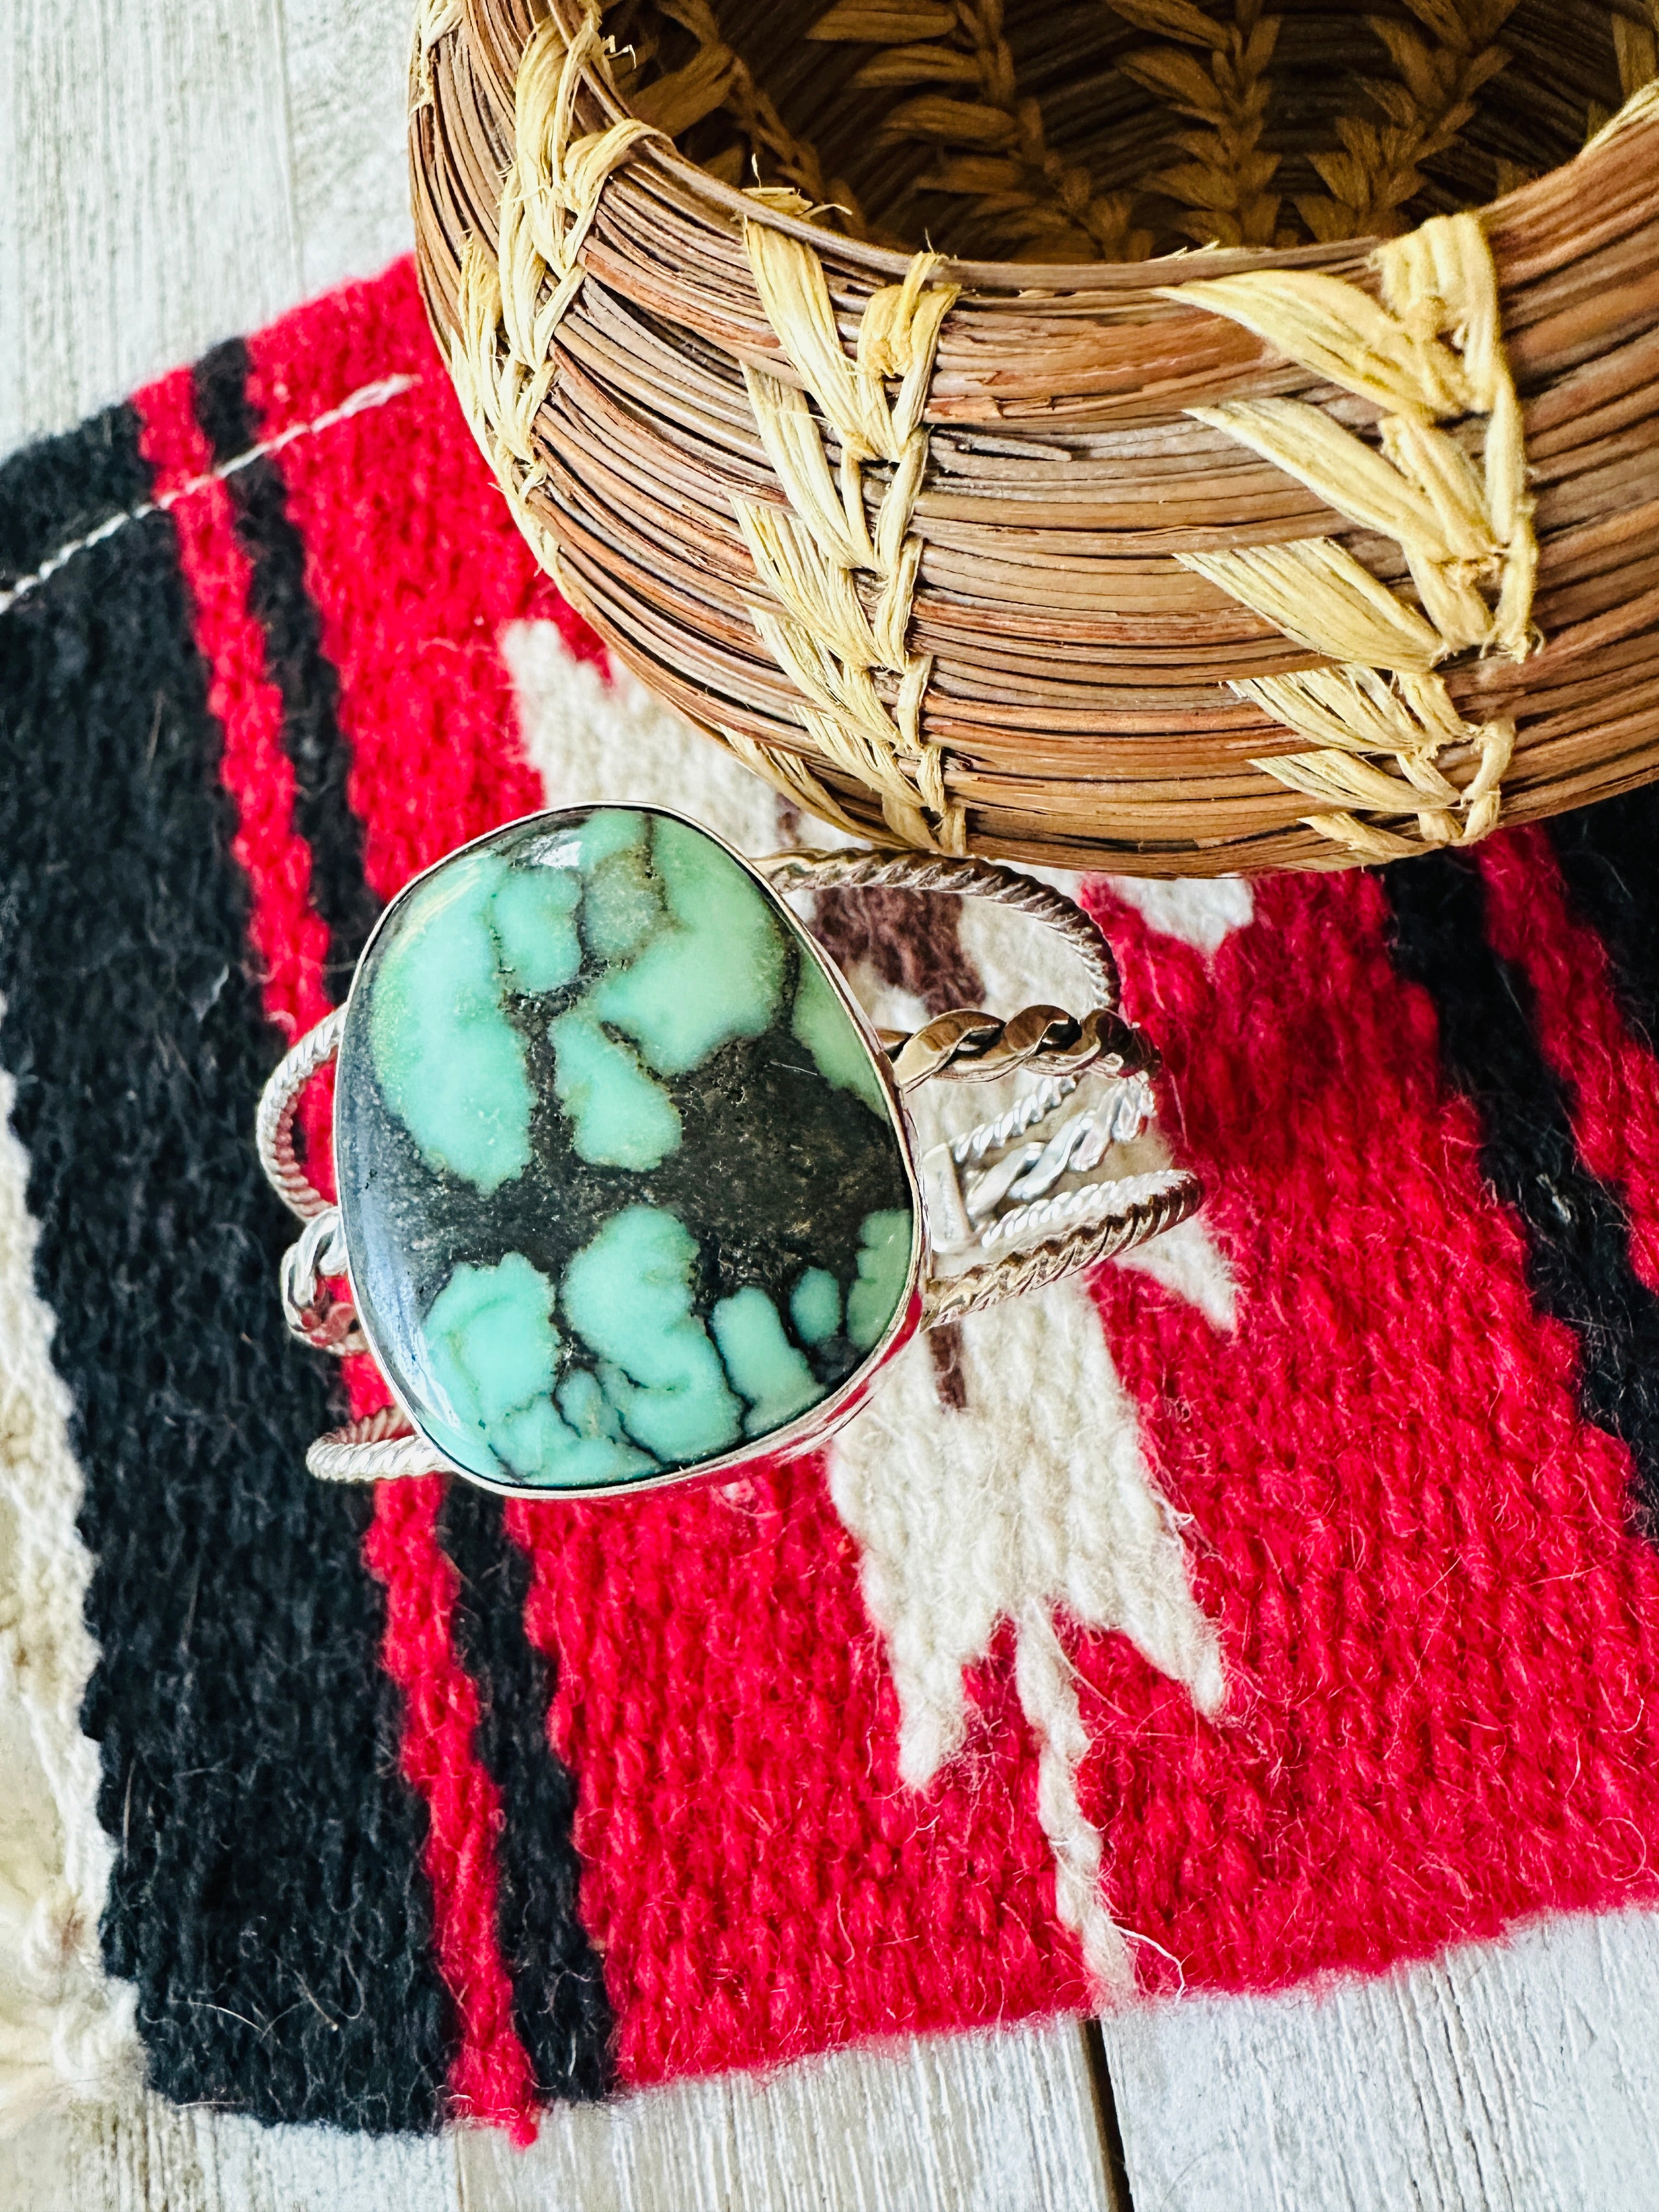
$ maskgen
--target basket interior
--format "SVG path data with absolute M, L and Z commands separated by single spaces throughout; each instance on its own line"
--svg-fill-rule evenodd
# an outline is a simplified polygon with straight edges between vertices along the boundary
M 1200 244 L 1285 246 L 1400 232 L 1433 215 L 1483 204 L 1570 159 L 1652 67 L 1650 18 L 1603 0 L 1369 0 L 1366 5 L 1280 0 L 622 0 L 605 9 L 603 27 L 617 48 L 617 87 L 633 110 L 668 131 L 688 156 L 731 185 L 792 185 L 853 234 L 910 251 L 927 246 L 963 258 L 1033 261 L 1136 260 Z

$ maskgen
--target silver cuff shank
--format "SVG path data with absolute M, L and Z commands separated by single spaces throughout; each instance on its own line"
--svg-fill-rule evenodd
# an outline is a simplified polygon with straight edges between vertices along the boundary
M 916 1163 L 923 1198 L 927 1250 L 920 1285 L 922 1328 L 931 1328 L 1052 1283 L 1141 1243 L 1192 1214 L 1203 1197 L 1197 1178 L 1176 1167 L 1129 1176 L 1097 1174 L 1114 1145 L 1131 1141 L 1155 1115 L 1152 1085 L 1161 1063 L 1149 1042 L 1121 1017 L 1119 972 L 1110 946 L 1090 915 L 1061 892 L 1031 877 L 986 860 L 917 853 L 786 852 L 750 864 L 779 892 L 891 888 L 989 900 L 1038 921 L 1062 939 L 1083 970 L 1079 1012 L 1041 1003 L 1005 1019 L 981 1009 L 952 1009 L 912 1032 L 876 1031 L 902 1095 L 933 1080 L 984 1081 L 1025 1072 L 1034 1085 L 1003 1113 L 921 1153 Z M 305 1086 L 336 1057 L 344 1015 L 337 1009 L 296 1043 L 270 1077 L 260 1101 L 255 1138 L 268 1180 L 307 1229 L 281 1263 L 281 1293 L 289 1331 L 304 1343 L 342 1356 L 367 1348 L 350 1302 L 332 1287 L 346 1273 L 339 1210 L 311 1181 L 294 1146 L 294 1122 Z M 311 1473 L 331 1480 L 377 1480 L 436 1470 L 445 1463 L 396 1406 L 321 1437 L 307 1454 Z

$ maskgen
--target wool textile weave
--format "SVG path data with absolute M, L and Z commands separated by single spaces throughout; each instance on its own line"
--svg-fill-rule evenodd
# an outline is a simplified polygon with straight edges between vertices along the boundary
M 433 1476 L 356 1492 L 307 1478 L 311 1437 L 387 1399 L 370 1361 L 322 1362 L 285 1337 L 275 1269 L 291 1229 L 252 1152 L 257 1095 L 285 1047 L 340 1001 L 373 919 L 410 876 L 471 836 L 548 804 L 670 802 L 754 854 L 803 834 L 783 801 L 648 699 L 538 571 L 468 434 L 403 265 L 216 352 L 0 469 L 0 1047 L 11 1131 L 0 1151 L 0 1686 L 23 1764 L 5 1779 L 36 1838 L 17 1957 L 0 1976 L 5 2108 L 97 2093 L 139 2066 L 167 2096 L 382 2131 L 481 2118 L 527 2137 L 547 2101 L 797 2056 L 852 2039 L 1389 1966 L 1538 1913 L 1655 1900 L 1659 1799 L 1659 799 L 1650 793 L 1380 873 L 1170 885 L 1090 878 L 1080 887 L 1122 961 L 1127 1007 L 1166 1054 L 1152 1166 L 1177 1156 L 1210 1193 L 1201 1217 L 1118 1264 L 913 1343 L 827 1452 L 635 1498 L 506 1504 Z M 896 893 L 821 896 L 810 919 L 880 1022 L 1068 996 L 1064 960 L 1016 916 Z M 327 1176 L 329 1084 L 314 1084 L 301 1117 L 309 1158 Z M 927 1109 L 945 1129 L 998 1109 L 965 1087 Z

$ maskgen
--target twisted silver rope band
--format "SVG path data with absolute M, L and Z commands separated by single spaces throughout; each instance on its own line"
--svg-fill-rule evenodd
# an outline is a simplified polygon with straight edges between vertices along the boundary
M 750 864 L 778 890 L 893 888 L 986 898 L 1042 922 L 1060 935 L 1082 963 L 1088 976 L 1086 1010 L 1118 1011 L 1121 985 L 1115 956 L 1096 924 L 1072 899 L 1039 879 L 990 860 L 910 852 L 795 850 L 759 859 Z
M 346 1274 L 347 1262 L 342 1220 L 337 1206 L 328 1206 L 312 1217 L 300 1239 L 285 1252 L 279 1270 L 279 1284 L 285 1319 L 291 1334 L 313 1347 L 341 1357 L 367 1350 L 367 1342 L 358 1326 L 355 1308 L 349 1300 L 334 1297 L 327 1284 Z
M 424 1438 L 416 1434 L 402 1408 L 394 1405 L 325 1434 L 307 1448 L 307 1468 L 317 1479 L 337 1482 L 361 1482 L 398 1479 L 448 1470 L 448 1464 Z
M 343 1025 L 344 1008 L 337 1008 L 297 1041 L 266 1083 L 258 1109 L 255 1135 L 259 1158 L 269 1181 L 289 1209 L 302 1220 L 311 1220 L 326 1210 L 331 1202 L 313 1184 L 295 1155 L 292 1127 L 305 1085 L 336 1055 Z
M 955 1321 L 1005 1299 L 1036 1291 L 1149 1240 L 1196 1212 L 1204 1194 L 1196 1176 L 1172 1170 L 1170 1188 L 1065 1236 L 1003 1255 L 996 1260 L 945 1278 L 932 1278 L 923 1285 L 923 1328 L 929 1328 Z
M 988 1079 L 1024 1066 L 1044 1079 L 1035 1096 L 1041 1106 L 1024 1102 L 951 1147 L 958 1159 L 979 1157 L 1046 1120 L 1085 1073 L 1152 1075 L 1160 1065 L 1154 1048 L 1120 1016 L 1121 980 L 1112 949 L 1091 918 L 1068 896 L 1037 878 L 984 860 L 915 852 L 790 852 L 756 861 L 756 868 L 778 890 L 892 888 L 985 897 L 1042 923 L 1060 937 L 1085 969 L 1088 1006 L 1080 1020 L 1052 1006 L 1033 1006 L 1005 1022 L 978 1010 L 952 1010 L 907 1037 L 884 1035 L 898 1086 L 907 1091 L 933 1076 Z M 1073 1224 L 1063 1235 L 999 1253 L 995 1259 L 945 1275 L 931 1272 L 922 1283 L 923 1328 L 933 1328 L 1073 1274 L 1151 1238 L 1196 1211 L 1204 1194 L 1195 1176 L 1170 1169 L 1161 1189 L 1127 1194 L 1121 1207 Z M 1068 1194 L 1081 1211 L 1086 1193 Z M 1110 1205 L 1107 1186 L 1097 1202 Z

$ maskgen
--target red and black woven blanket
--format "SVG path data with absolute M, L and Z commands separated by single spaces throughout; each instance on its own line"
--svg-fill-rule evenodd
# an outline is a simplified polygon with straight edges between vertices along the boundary
M 274 1276 L 289 1229 L 253 1154 L 256 1097 L 286 1044 L 338 1002 L 374 915 L 409 875 L 489 826 L 552 802 L 654 796 L 758 851 L 787 841 L 773 794 L 647 700 L 539 575 L 462 422 L 403 267 L 233 345 L 0 469 L 0 1048 L 37 1235 L 26 1292 L 49 1310 L 82 1503 L 58 1535 L 96 1649 L 80 1722 L 97 1752 L 103 1974 L 131 1986 L 149 2078 L 169 2097 L 380 2130 L 471 2114 L 526 2131 L 544 2100 L 788 2057 L 860 2037 L 980 2024 L 1127 1995 L 1271 1987 L 1333 1968 L 1374 1970 L 1538 1912 L 1655 1899 L 1659 1789 L 1659 799 L 1650 793 L 1389 871 L 1219 885 L 1085 883 L 1125 968 L 1127 1010 L 1164 1050 L 1164 1124 L 1211 1194 L 1201 1218 L 1127 1262 L 915 1345 L 831 1452 L 776 1471 L 596 1503 L 508 1504 L 431 1477 L 356 1493 L 307 1477 L 307 1442 L 385 1397 L 373 1370 L 315 1360 L 285 1337 Z M 821 902 L 816 925 L 878 1008 L 1027 1002 L 1029 944 L 896 895 Z M 27 1452 L 0 1472 L 27 1499 Z

